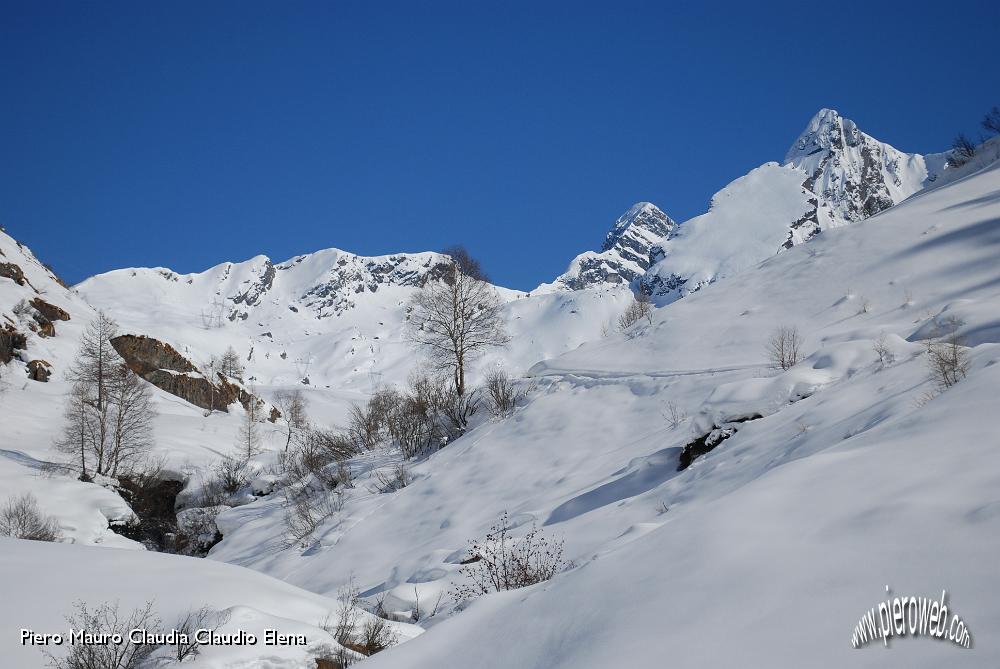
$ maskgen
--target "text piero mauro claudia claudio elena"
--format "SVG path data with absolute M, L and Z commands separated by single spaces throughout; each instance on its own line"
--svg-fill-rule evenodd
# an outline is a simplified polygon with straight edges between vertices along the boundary
M 151 632 L 143 628 L 132 629 L 127 634 L 117 633 L 93 633 L 83 629 L 70 629 L 65 633 L 37 633 L 31 629 L 20 629 L 21 644 L 34 646 L 61 645 L 122 645 L 126 643 L 149 645 L 162 645 L 185 644 L 192 642 L 206 646 L 249 646 L 261 644 L 267 646 L 304 646 L 308 643 L 304 634 L 282 634 L 272 629 L 266 629 L 262 637 L 241 630 L 231 633 L 220 633 L 212 629 L 198 629 L 192 634 L 175 630 Z

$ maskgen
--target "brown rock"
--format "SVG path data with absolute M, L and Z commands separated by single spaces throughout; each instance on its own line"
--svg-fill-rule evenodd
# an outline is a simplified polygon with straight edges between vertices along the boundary
M 26 348 L 26 336 L 9 325 L 0 329 L 0 363 L 4 364 L 8 363 L 13 359 L 14 351 Z
M 11 263 L 0 263 L 0 277 L 9 278 L 19 285 L 25 285 L 25 280 L 23 272 L 18 265 Z
M 248 392 L 241 386 L 230 381 L 225 375 L 218 373 L 214 383 L 173 347 L 152 337 L 133 335 L 122 335 L 111 339 L 112 345 L 133 372 L 159 388 L 203 409 L 228 412 L 228 405 L 238 401 L 246 410 L 252 402 L 262 402 L 259 398 Z M 273 423 L 282 414 L 273 408 L 270 416 Z
M 70 314 L 63 309 L 47 302 L 38 297 L 31 299 L 31 305 L 46 318 L 50 321 L 67 321 L 71 320 Z
M 35 381 L 42 382 L 47 382 L 52 374 L 52 367 L 50 363 L 44 360 L 36 359 L 29 362 L 27 366 L 28 378 Z

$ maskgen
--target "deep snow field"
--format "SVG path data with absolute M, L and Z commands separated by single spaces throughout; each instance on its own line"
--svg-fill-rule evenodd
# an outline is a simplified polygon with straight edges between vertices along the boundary
M 341 426 L 352 402 L 363 400 L 377 384 L 402 384 L 416 360 L 399 333 L 409 288 L 383 287 L 361 306 L 334 317 L 272 296 L 218 328 L 203 321 L 206 290 L 228 294 L 267 271 L 263 257 L 169 280 L 158 270 L 119 270 L 67 291 L 8 236 L 0 234 L 0 262 L 16 258 L 37 290 L 73 314 L 51 338 L 31 337 L 27 357 L 51 360 L 57 371 L 47 385 L 23 380 L 23 360 L 5 366 L 0 397 L 0 482 L 4 496 L 31 490 L 44 511 L 57 517 L 65 542 L 56 544 L 0 540 L 0 618 L 4 667 L 40 667 L 42 654 L 17 642 L 18 629 L 57 630 L 77 599 L 137 605 L 153 598 L 164 619 L 202 604 L 231 611 L 230 625 L 253 631 L 272 626 L 310 636 L 307 649 L 209 649 L 187 667 L 312 668 L 317 650 L 334 642 L 318 625 L 336 606 L 337 591 L 351 582 L 402 618 L 419 604 L 424 614 L 418 625 L 397 624 L 402 643 L 365 661 L 371 668 L 840 667 L 984 667 L 1000 665 L 1000 575 L 1000 441 L 995 421 L 1000 397 L 1000 162 L 926 190 L 865 221 L 825 231 L 809 241 L 749 266 L 714 257 L 684 270 L 727 277 L 655 310 L 652 319 L 617 333 L 613 323 L 631 298 L 626 288 L 503 294 L 512 346 L 484 357 L 472 377 L 501 362 L 519 378 L 527 397 L 512 417 L 499 421 L 481 417 L 469 433 L 411 467 L 412 484 L 392 494 L 371 491 L 370 470 L 397 462 L 397 453 L 367 453 L 351 463 L 359 480 L 307 547 L 286 543 L 283 500 L 271 494 L 225 512 L 217 520 L 224 539 L 204 559 L 154 554 L 107 528 L 132 511 L 109 489 L 48 470 L 68 382 L 61 375 L 95 306 L 111 311 L 124 331 L 157 336 L 201 364 L 231 343 L 248 355 L 247 370 L 263 397 L 290 386 L 304 389 L 314 422 Z M 522 534 L 535 522 L 547 536 L 564 540 L 569 567 L 544 584 L 479 598 L 459 612 L 449 594 L 471 539 L 481 538 L 506 510 Z M 887 585 L 895 594 L 937 597 L 947 589 L 949 607 L 969 624 L 974 644 L 968 651 L 936 639 L 898 639 L 853 650 L 850 636 L 861 614 L 885 599 Z M 232 449 L 242 411 L 211 414 L 157 389 L 156 447 L 171 469 L 191 478 Z M 930 383 L 924 341 L 953 332 L 969 346 L 969 377 L 941 393 Z M 796 326 L 804 339 L 803 360 L 784 373 L 771 368 L 764 347 L 775 326 Z M 678 473 L 681 446 L 726 424 L 737 432 Z M 299 273 L 285 297 L 321 281 L 322 268 L 307 261 L 286 271 Z M 0 304 L 6 310 L 31 289 L 0 278 Z M 265 441 L 272 451 L 284 443 L 278 426 L 267 426 Z M 873 344 L 882 338 L 895 360 L 880 363 Z M 768 164 L 743 179 L 789 168 Z M 676 245 L 703 234 L 697 224 Z M 797 200 L 773 204 L 796 214 Z M 262 469 L 274 458 L 269 451 L 257 459 Z M 722 205 L 715 219 L 736 216 Z M 783 228 L 761 234 L 780 239 Z

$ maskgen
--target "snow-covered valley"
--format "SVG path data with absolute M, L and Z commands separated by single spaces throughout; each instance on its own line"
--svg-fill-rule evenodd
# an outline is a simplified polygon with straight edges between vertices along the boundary
M 184 276 L 163 268 L 123 268 L 66 288 L 16 239 L 1 232 L 0 281 L 0 420 L 0 501 L 30 492 L 59 528 L 56 544 L 0 538 L 5 667 L 41 667 L 41 651 L 18 642 L 12 630 L 60 631 L 76 600 L 134 608 L 149 600 L 166 623 L 202 605 L 228 614 L 219 630 L 306 635 L 304 646 L 207 647 L 185 667 L 321 668 L 341 645 L 328 620 L 344 616 L 343 593 L 356 587 L 360 620 L 388 617 L 394 642 L 380 653 L 347 655 L 372 667 L 696 667 L 991 666 L 1000 661 L 1000 610 L 994 559 L 1000 549 L 1000 445 L 993 419 L 1000 387 L 1000 167 L 992 139 L 966 168 L 945 168 L 943 155 L 905 154 L 872 138 L 831 110 L 820 111 L 781 163 L 765 163 L 714 195 L 708 212 L 678 224 L 651 203 L 639 203 L 616 221 L 601 250 L 578 255 L 563 275 L 529 293 L 492 286 L 509 340 L 468 363 L 469 385 L 477 388 L 501 367 L 513 378 L 519 395 L 512 413 L 491 416 L 484 403 L 461 433 L 407 459 L 391 437 L 334 465 L 351 471 L 334 486 L 302 487 L 321 512 L 308 532 L 289 540 L 290 481 L 278 473 L 289 436 L 283 420 L 263 413 L 249 479 L 221 505 L 205 557 L 159 554 L 121 530 L 140 519 L 111 478 L 81 482 L 58 449 L 71 371 L 85 329 L 100 309 L 116 321 L 119 333 L 157 345 L 119 350 L 149 384 L 155 410 L 151 455 L 160 461 L 160 476 L 180 486 L 172 511 L 199 509 L 207 478 L 237 447 L 255 396 L 277 408 L 290 390 L 301 391 L 310 423 L 337 431 L 349 427 L 353 409 L 385 388 L 405 389 L 425 363 L 409 334 L 415 295 L 441 282 L 450 260 L 439 252 L 365 257 L 332 248 L 278 262 L 262 256 Z M 478 559 L 469 542 L 483 542 L 505 513 L 514 538 L 536 530 L 563 549 L 554 577 L 525 587 L 466 599 L 459 588 Z M 948 604 L 970 627 L 974 646 L 967 650 L 939 640 L 902 639 L 854 650 L 850 638 L 859 617 L 885 597 L 892 593 L 936 597 L 947 589 Z M 231 346 L 239 356 L 243 378 L 220 381 L 214 363 Z M 769 345 L 780 329 L 795 341 L 795 358 L 776 367 Z M 942 383 L 931 362 L 950 341 L 957 358 L 952 382 Z M 637 294 L 652 309 L 626 326 L 618 322 Z M 215 407 L 215 393 L 232 393 L 233 402 Z M 50 582 L 41 599 L 34 586 Z

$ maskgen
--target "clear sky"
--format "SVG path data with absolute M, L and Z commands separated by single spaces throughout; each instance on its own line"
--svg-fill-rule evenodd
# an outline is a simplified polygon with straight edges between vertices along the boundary
M 0 0 L 0 223 L 72 283 L 104 270 L 132 266 L 166 266 L 184 273 L 264 253 L 276 260 L 331 246 L 363 254 L 429 250 L 464 242 L 499 284 L 528 289 L 561 273 L 574 254 L 599 245 L 614 219 L 636 201 L 651 200 L 679 221 L 704 211 L 713 192 L 762 162 L 779 159 L 820 107 L 836 108 L 874 136 L 906 151 L 943 151 L 958 131 L 976 134 L 981 114 L 1000 101 L 1000 2 L 757 2 L 284 2 L 16 2 Z

